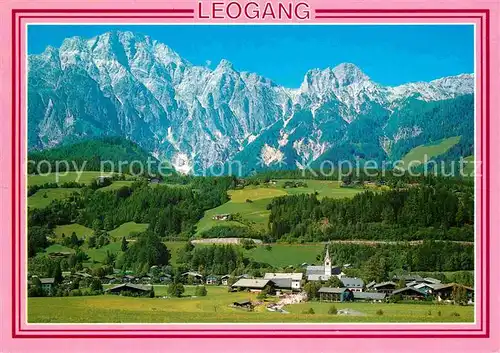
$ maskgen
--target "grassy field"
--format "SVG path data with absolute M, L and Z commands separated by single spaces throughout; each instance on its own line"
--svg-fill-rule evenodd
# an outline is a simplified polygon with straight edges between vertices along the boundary
M 58 183 L 71 182 L 75 182 L 87 184 L 90 184 L 92 180 L 96 179 L 97 177 L 101 176 L 101 172 L 86 171 L 88 172 L 82 172 L 79 179 L 78 176 L 79 174 L 76 172 L 62 172 L 59 174 L 53 173 L 46 175 L 28 175 L 28 185 L 38 185 L 48 183 L 52 183 L 56 182 Z M 110 174 L 102 174 L 105 175 L 112 175 Z
M 197 235 L 217 225 L 228 226 L 243 226 L 250 225 L 257 230 L 266 230 L 270 211 L 266 210 L 266 206 L 270 203 L 272 198 L 281 196 L 299 194 L 313 193 L 318 192 L 318 198 L 326 197 L 337 198 L 351 197 L 364 190 L 349 188 L 340 188 L 340 183 L 336 181 L 308 180 L 300 180 L 307 184 L 307 187 L 289 188 L 283 188 L 284 183 L 289 180 L 278 180 L 277 185 L 272 185 L 264 187 L 249 186 L 242 189 L 229 191 L 230 201 L 216 208 L 206 211 L 204 216 L 197 224 Z M 238 213 L 242 216 L 244 223 L 232 221 L 219 221 L 211 219 L 215 215 L 226 213 L 233 214 Z M 245 202 L 250 199 L 253 202 Z
M 235 202 L 232 200 L 216 208 L 206 211 L 204 216 L 197 224 L 197 232 L 198 234 L 213 227 L 218 225 L 227 226 L 231 225 L 240 226 L 245 226 L 244 224 L 233 221 L 223 221 L 213 220 L 212 217 L 217 214 L 221 214 L 228 213 L 232 214 L 237 213 L 241 214 L 243 219 L 257 229 L 266 229 L 270 212 L 266 208 L 270 201 L 270 199 L 260 199 L 250 203 L 244 202 Z
M 252 313 L 230 307 L 233 302 L 244 300 L 256 301 L 256 295 L 248 292 L 228 293 L 226 287 L 207 286 L 208 295 L 204 297 L 191 297 L 194 293 L 194 287 L 186 286 L 185 296 L 181 298 L 137 298 L 108 295 L 85 297 L 62 297 L 28 298 L 28 322 L 33 323 L 155 323 L 169 323 L 248 322 L 437 322 L 473 322 L 473 307 L 466 307 L 425 304 L 391 304 L 335 303 L 337 309 L 349 308 L 361 312 L 363 316 L 328 315 L 328 309 L 332 304 L 318 302 L 290 305 L 284 308 L 291 314 L 268 312 L 263 305 L 258 305 Z M 166 296 L 166 286 L 154 286 L 156 296 Z M 303 314 L 310 307 L 314 308 L 315 314 Z M 375 313 L 379 309 L 383 310 L 383 316 Z M 451 312 L 457 312 L 461 316 L 452 316 Z
M 416 147 L 411 150 L 404 156 L 402 160 L 404 164 L 404 168 L 409 168 L 408 163 L 411 161 L 416 161 L 420 163 L 413 162 L 412 167 L 415 166 L 415 167 L 424 162 L 425 156 L 427 156 L 427 160 L 445 153 L 456 144 L 460 141 L 461 136 L 457 136 L 441 140 L 439 142 L 431 144 L 423 145 Z
M 281 267 L 289 265 L 299 265 L 305 262 L 309 264 L 312 264 L 316 262 L 316 256 L 322 254 L 324 250 L 324 244 L 275 244 L 271 246 L 271 250 L 267 250 L 265 246 L 258 246 L 249 250 L 245 250 L 245 255 L 258 262 L 266 263 L 277 267 Z
M 89 262 L 93 262 L 102 263 L 105 258 L 108 251 L 113 254 L 117 254 L 121 253 L 121 242 L 112 242 L 100 248 L 85 249 L 86 254 L 90 257 Z
M 79 189 L 75 188 L 52 188 L 48 189 L 40 189 L 34 194 L 28 198 L 28 207 L 33 208 L 42 208 L 46 207 L 54 200 L 58 200 L 63 199 L 67 197 L 74 192 L 78 192 Z
M 74 223 L 76 224 L 60 225 L 56 226 L 54 230 L 54 232 L 56 235 L 57 239 L 58 239 L 62 238 L 62 234 L 65 234 L 66 237 L 71 236 L 72 232 L 75 232 L 78 238 L 80 239 L 85 238 L 93 234 L 93 230 L 89 228 L 79 224 Z
M 86 265 L 92 267 L 94 262 L 100 265 L 105 258 L 108 251 L 113 254 L 119 255 L 122 254 L 121 247 L 121 242 L 118 238 L 118 240 L 104 246 L 100 248 L 95 248 L 89 249 L 85 247 L 83 249 L 89 257 L 89 259 Z M 176 263 L 178 258 L 178 250 L 185 245 L 185 242 L 165 242 L 165 244 L 169 250 L 171 254 L 171 263 Z M 62 250 L 56 250 L 59 251 L 64 251 Z
M 324 197 L 335 198 L 341 198 L 352 197 L 358 193 L 363 191 L 362 189 L 346 188 L 341 188 L 339 181 L 311 180 L 303 179 L 305 180 L 298 180 L 284 179 L 277 182 L 276 188 L 281 188 L 291 195 L 300 194 L 307 194 L 318 193 L 317 197 L 320 199 Z M 305 187 L 289 188 L 284 189 L 283 186 L 286 181 L 300 181 L 305 183 L 308 185 Z
M 45 249 L 45 253 L 50 254 L 50 253 L 61 252 L 69 252 L 74 253 L 75 251 L 75 250 L 64 246 L 59 244 L 53 244 Z
M 149 225 L 149 224 L 145 223 L 139 224 L 141 223 L 130 222 L 126 222 L 128 223 L 124 223 L 118 227 L 110 231 L 109 230 L 109 235 L 113 238 L 117 240 L 121 240 L 122 237 L 126 237 L 128 239 L 131 235 L 131 233 L 138 233 L 146 231 Z
M 129 186 L 129 187 L 135 182 L 133 181 L 129 181 L 115 180 L 117 181 L 113 181 L 112 184 L 102 188 L 97 189 L 100 191 L 111 191 L 116 190 L 124 186 Z

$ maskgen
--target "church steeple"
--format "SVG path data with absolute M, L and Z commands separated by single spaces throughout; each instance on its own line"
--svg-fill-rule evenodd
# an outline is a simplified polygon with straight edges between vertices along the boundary
M 325 253 L 324 264 L 324 268 L 325 276 L 331 276 L 332 272 L 332 265 L 328 247 L 328 245 L 327 244 L 326 255 Z

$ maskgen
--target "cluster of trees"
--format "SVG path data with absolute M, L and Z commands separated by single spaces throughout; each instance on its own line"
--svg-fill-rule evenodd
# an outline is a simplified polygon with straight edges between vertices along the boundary
M 270 265 L 263 263 L 256 262 L 244 256 L 240 246 L 227 244 L 221 245 L 215 245 L 199 247 L 194 247 L 189 241 L 178 251 L 178 269 L 183 270 L 194 270 L 199 272 L 204 275 L 215 274 L 232 274 L 239 275 L 247 273 L 255 277 L 260 277 L 264 272 L 273 270 Z
M 170 252 L 161 240 L 161 238 L 152 232 L 146 231 L 146 232 L 139 234 L 136 241 L 129 246 L 127 244 L 121 264 L 122 268 L 132 269 L 137 273 L 147 273 L 152 266 L 163 266 L 168 265 L 171 257 Z M 122 243 L 122 249 L 123 247 L 123 241 Z
M 334 263 L 343 264 L 350 264 L 361 271 L 356 275 L 368 282 L 374 280 L 378 282 L 390 279 L 396 271 L 417 272 L 474 270 L 474 247 L 470 245 L 452 242 L 432 241 L 424 241 L 420 244 L 415 245 L 405 244 L 365 245 L 357 244 L 332 244 L 329 248 Z
M 431 238 L 445 240 L 473 241 L 474 201 L 472 188 L 451 186 L 445 183 L 433 185 L 422 185 L 380 192 L 366 191 L 355 196 L 351 199 L 337 199 L 325 198 L 320 201 L 315 194 L 286 196 L 273 199 L 268 208 L 271 212 L 269 220 L 270 236 L 274 239 L 303 239 L 310 241 L 341 239 L 417 240 Z
M 132 141 L 119 137 L 103 137 L 82 141 L 72 144 L 68 144 L 41 151 L 32 152 L 28 154 L 28 173 L 31 174 L 52 172 L 57 171 L 61 172 L 70 171 L 96 171 L 132 173 L 137 175 L 144 172 L 147 165 L 148 159 L 151 160 L 152 172 L 157 171 L 158 161 Z M 120 162 L 122 162 L 120 171 Z M 106 163 L 109 161 L 113 163 Z M 141 170 L 141 163 L 143 167 Z
M 146 181 L 138 181 L 130 187 L 125 186 L 115 191 L 96 192 L 90 188 L 82 188 L 79 194 L 73 194 L 67 199 L 54 201 L 46 208 L 30 210 L 28 223 L 30 227 L 37 226 L 45 226 L 50 229 L 61 224 L 78 223 L 97 230 L 111 230 L 126 222 L 149 223 L 149 231 L 164 238 L 176 239 L 189 237 L 195 232 L 194 225 L 203 217 L 204 211 L 218 206 L 228 200 L 227 190 L 234 182 L 233 178 L 194 178 L 192 182 L 193 188 L 150 187 Z
M 230 273 L 239 268 L 245 268 L 245 263 L 249 263 L 244 258 L 240 250 L 235 245 L 211 245 L 213 246 L 196 247 L 190 252 L 189 263 L 190 268 L 198 270 L 203 273 L 225 274 Z

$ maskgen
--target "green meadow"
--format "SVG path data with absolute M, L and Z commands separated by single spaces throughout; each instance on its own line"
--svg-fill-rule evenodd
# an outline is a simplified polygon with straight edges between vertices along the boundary
M 428 160 L 435 157 L 436 157 L 445 153 L 460 141 L 461 136 L 457 136 L 441 140 L 437 143 L 422 145 L 414 148 L 409 151 L 402 159 L 403 163 L 403 167 L 407 169 L 409 166 L 408 164 L 413 161 L 412 167 L 416 167 L 424 162 L 426 155 Z
M 324 252 L 324 244 L 316 243 L 314 244 L 274 244 L 269 247 L 263 246 L 258 246 L 249 250 L 245 250 L 245 255 L 251 258 L 255 261 L 269 264 L 276 267 L 284 267 L 290 265 L 299 265 L 305 262 L 309 264 L 317 263 L 316 257 Z
M 339 322 L 473 322 L 473 307 L 429 304 L 402 304 L 334 303 L 336 309 L 350 309 L 356 311 L 358 315 L 339 315 L 327 314 L 332 303 L 311 302 L 285 306 L 284 308 L 289 314 L 267 311 L 265 304 L 277 300 L 273 298 L 264 304 L 259 305 L 251 312 L 231 307 L 232 302 L 246 300 L 257 301 L 256 294 L 247 292 L 228 292 L 226 287 L 218 286 L 206 286 L 208 294 L 204 297 L 194 297 L 194 286 L 185 286 L 186 290 L 182 298 L 160 298 L 167 295 L 167 286 L 154 285 L 156 298 L 139 298 L 111 295 L 80 297 L 28 297 L 28 322 L 33 323 L 177 323 L 243 322 L 316 322 L 320 323 Z M 312 307 L 315 314 L 303 313 Z M 382 310 L 382 314 L 377 314 L 377 310 Z
M 144 223 L 143 224 L 132 222 L 127 222 L 125 223 L 124 223 L 118 227 L 108 232 L 111 237 L 118 241 L 119 240 L 124 237 L 128 239 L 130 237 L 134 235 L 133 233 L 140 233 L 146 231 L 149 225 L 150 224 Z
M 215 226 L 250 226 L 257 230 L 265 230 L 267 225 L 270 212 L 266 208 L 273 198 L 281 196 L 301 194 L 308 194 L 317 193 L 318 198 L 328 197 L 335 198 L 342 198 L 351 197 L 364 190 L 351 188 L 341 188 L 339 181 L 307 180 L 293 180 L 307 183 L 307 187 L 287 188 L 283 187 L 286 181 L 293 181 L 290 179 L 282 179 L 277 181 L 276 185 L 256 186 L 248 186 L 242 189 L 228 191 L 231 200 L 220 206 L 210 210 L 206 211 L 204 216 L 197 224 L 197 235 Z M 232 214 L 238 213 L 243 217 L 243 222 L 231 221 L 221 221 L 211 219 L 214 215 L 227 213 Z
M 112 184 L 101 188 L 97 190 L 102 191 L 111 191 L 119 189 L 124 186 L 127 186 L 129 187 L 135 182 L 133 181 L 126 180 L 126 181 L 119 180 L 115 181 L 113 181 Z
M 74 231 L 75 233 L 79 239 L 85 238 L 93 234 L 93 230 L 89 228 L 79 224 L 74 223 L 74 224 L 63 225 L 59 225 L 55 227 L 54 232 L 56 236 L 57 240 L 58 239 L 62 238 L 63 233 L 66 236 L 71 236 L 71 235 Z
M 74 192 L 78 192 L 79 188 L 51 188 L 49 189 L 40 189 L 34 194 L 28 198 L 28 206 L 31 208 L 43 208 L 48 206 L 52 201 L 56 200 L 60 200 L 66 198 Z
M 46 175 L 28 175 L 28 185 L 39 185 L 47 183 L 55 183 L 76 182 L 86 184 L 90 184 L 93 180 L 102 175 L 112 175 L 109 173 L 101 174 L 101 172 L 96 171 L 87 171 L 80 174 L 76 172 L 62 172 L 59 174 L 53 173 Z

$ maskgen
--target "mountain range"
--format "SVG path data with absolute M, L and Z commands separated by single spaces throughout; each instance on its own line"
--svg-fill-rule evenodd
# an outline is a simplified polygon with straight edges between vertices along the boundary
M 31 152 L 102 136 L 121 136 L 135 142 L 156 158 L 169 160 L 177 170 L 186 173 L 201 173 L 214 166 L 228 166 L 238 160 L 243 166 L 242 173 L 268 168 L 301 168 L 320 165 L 324 161 L 335 162 L 347 159 L 397 160 L 415 146 L 430 144 L 451 136 L 460 136 L 460 143 L 448 152 L 454 155 L 472 155 L 474 136 L 474 75 L 468 74 L 442 78 L 429 82 L 409 83 L 394 87 L 383 86 L 373 81 L 354 64 L 344 63 L 324 69 L 312 69 L 306 73 L 299 88 L 287 88 L 255 73 L 239 71 L 228 60 L 222 60 L 215 69 L 191 64 L 168 46 L 145 35 L 129 32 L 112 31 L 89 39 L 78 37 L 67 38 L 59 48 L 47 47 L 43 53 L 28 56 L 28 146 Z

